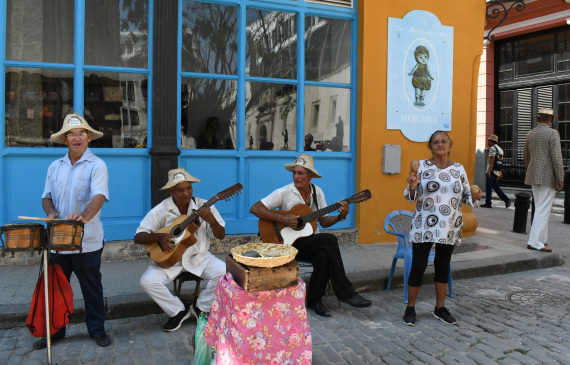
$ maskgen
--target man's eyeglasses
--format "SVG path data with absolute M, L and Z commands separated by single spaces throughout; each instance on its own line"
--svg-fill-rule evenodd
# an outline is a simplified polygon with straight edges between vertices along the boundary
M 66 134 L 66 138 L 68 139 L 83 138 L 89 134 L 86 132 L 81 132 L 77 133 L 70 133 Z

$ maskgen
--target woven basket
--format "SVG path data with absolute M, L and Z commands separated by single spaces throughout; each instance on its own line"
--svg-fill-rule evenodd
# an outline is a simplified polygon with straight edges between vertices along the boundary
M 297 249 L 289 245 L 269 243 L 250 243 L 235 247 L 231 251 L 234 260 L 242 264 L 250 266 L 270 268 L 284 265 L 292 261 L 295 257 L 297 253 Z M 252 257 L 242 256 L 243 252 L 254 250 L 258 252 L 262 257 L 254 258 Z M 276 250 L 280 252 L 282 256 L 276 257 L 265 257 L 266 252 Z

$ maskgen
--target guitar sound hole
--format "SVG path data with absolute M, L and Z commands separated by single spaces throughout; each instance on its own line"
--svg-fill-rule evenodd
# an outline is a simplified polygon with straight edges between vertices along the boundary
M 181 228 L 178 226 L 174 228 L 171 232 L 172 235 L 177 236 L 182 232 Z

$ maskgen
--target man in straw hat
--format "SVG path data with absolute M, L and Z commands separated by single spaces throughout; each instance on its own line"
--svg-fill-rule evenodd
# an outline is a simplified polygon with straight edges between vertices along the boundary
M 498 180 L 502 175 L 504 153 L 499 144 L 498 135 L 492 134 L 488 140 L 488 145 L 489 149 L 487 161 L 486 178 L 486 202 L 481 206 L 487 208 L 492 208 L 492 194 L 493 189 L 504 202 L 507 209 L 510 207 L 511 203 L 510 199 L 506 195 L 499 186 Z
M 169 226 L 181 215 L 190 215 L 195 210 L 201 223 L 199 227 L 194 234 L 197 242 L 183 253 L 182 258 L 170 268 L 162 268 L 153 262 L 143 274 L 140 280 L 141 285 L 144 290 L 165 312 L 170 317 L 162 329 L 169 332 L 178 330 L 186 319 L 193 315 L 198 319 L 200 312 L 208 313 L 211 308 L 218 280 L 226 271 L 225 263 L 214 256 L 209 252 L 210 240 L 215 237 L 221 240 L 225 237 L 225 223 L 218 211 L 212 204 L 209 209 L 203 205 L 208 201 L 193 196 L 193 183 L 202 182 L 191 175 L 182 167 L 168 171 L 168 183 L 160 190 L 168 190 L 170 197 L 164 200 L 152 209 L 141 222 L 134 238 L 135 243 L 145 245 L 158 242 L 163 250 L 168 252 L 173 250 L 172 244 L 175 236 L 165 233 L 155 233 L 159 229 Z M 200 294 L 195 305 L 184 305 L 180 299 L 172 294 L 166 285 L 171 282 L 183 271 L 187 271 L 208 281 L 205 289 Z
M 555 193 L 562 190 L 563 186 L 564 175 L 560 139 L 559 132 L 551 128 L 555 115 L 551 108 L 540 108 L 538 112 L 538 125 L 529 132 L 524 147 L 524 163 L 527 169 L 524 184 L 531 185 L 535 207 L 534 217 L 527 246 L 528 249 L 551 252 L 552 248 L 546 247 L 547 242 L 548 224 Z
M 51 135 L 51 142 L 67 145 L 68 152 L 49 166 L 42 199 L 42 206 L 48 218 L 61 218 L 61 219 L 93 222 L 85 225 L 81 251 L 61 251 L 52 254 L 53 263 L 60 265 L 68 280 L 73 272 L 79 281 L 85 303 L 86 323 L 89 335 L 102 347 L 109 346 L 112 341 L 105 331 L 105 307 L 100 269 L 104 240 L 104 233 L 100 215 L 101 206 L 109 200 L 107 167 L 103 160 L 94 155 L 87 146 L 90 141 L 102 137 L 102 133 L 93 129 L 81 115 L 74 113 L 66 116 L 60 131 Z M 64 338 L 66 331 L 65 327 L 51 336 L 53 343 Z M 33 344 L 33 348 L 37 350 L 45 348 L 47 344 L 46 338 L 42 338 Z
M 354 307 L 367 307 L 371 305 L 370 301 L 357 294 L 346 275 L 337 239 L 334 235 L 327 233 L 319 233 L 318 228 L 314 235 L 300 238 L 295 241 L 294 246 L 298 251 L 296 259 L 304 261 L 310 261 L 313 265 L 314 270 L 311 276 L 307 298 L 307 307 L 314 310 L 317 315 L 329 317 L 330 313 L 321 300 L 325 293 L 327 282 L 331 280 L 333 289 L 339 300 L 347 303 Z M 312 178 L 321 178 L 314 166 L 313 157 L 302 153 L 293 163 L 286 164 L 285 168 L 293 173 L 293 183 L 278 189 L 252 206 L 250 212 L 262 219 L 279 222 L 286 226 L 296 228 L 299 216 L 292 214 L 279 215 L 271 211 L 275 209 L 287 211 L 299 204 L 306 204 L 314 211 L 327 206 L 324 193 L 319 187 L 311 183 Z M 339 215 L 319 217 L 318 222 L 323 228 L 327 228 L 345 219 L 349 212 L 349 204 L 345 201 L 340 201 Z

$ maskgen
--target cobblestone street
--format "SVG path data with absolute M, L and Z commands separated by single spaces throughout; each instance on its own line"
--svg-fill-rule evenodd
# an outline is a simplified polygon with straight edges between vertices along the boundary
M 309 312 L 313 343 L 313 364 L 566 364 L 570 362 L 570 317 L 567 304 L 570 299 L 570 267 L 560 267 L 504 275 L 454 281 L 454 298 L 448 298 L 446 305 L 459 322 L 457 326 L 447 325 L 432 316 L 435 301 L 432 283 L 423 286 L 416 308 L 418 323 L 414 328 L 403 325 L 401 319 L 405 306 L 402 301 L 403 290 L 399 288 L 389 292 L 381 291 L 366 293 L 366 297 L 373 300 L 373 306 L 365 309 L 353 309 L 345 304 L 339 305 L 335 298 L 327 297 L 325 302 L 332 310 L 333 318 L 320 318 Z M 163 314 L 106 321 L 107 330 L 115 342 L 110 347 L 101 349 L 87 336 L 84 324 L 71 325 L 68 330 L 68 339 L 54 345 L 52 351 L 52 364 L 190 364 L 193 358 L 193 351 L 190 339 L 195 329 L 195 321 L 186 321 L 180 331 L 167 333 L 160 330 L 167 317 Z M 46 351 L 32 351 L 34 339 L 25 328 L 3 330 L 0 336 L 0 364 L 46 364 Z

